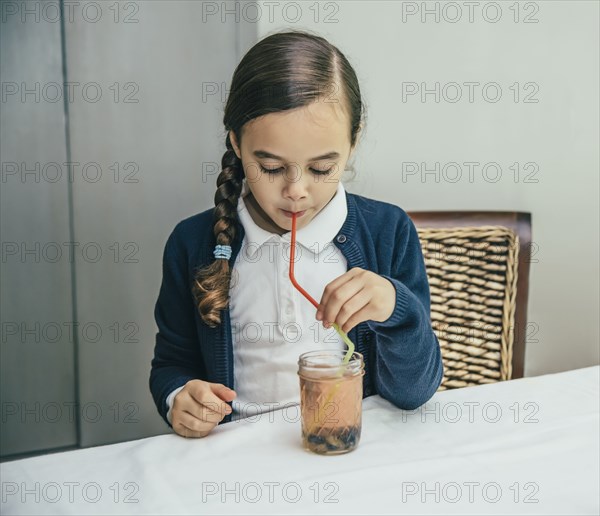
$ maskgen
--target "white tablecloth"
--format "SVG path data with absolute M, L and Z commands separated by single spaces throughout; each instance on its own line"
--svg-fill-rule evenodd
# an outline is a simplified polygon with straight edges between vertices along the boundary
M 358 449 L 340 456 L 319 456 L 301 449 L 297 406 L 219 426 L 205 439 L 186 439 L 173 434 L 8 462 L 0 465 L 2 480 L 2 514 L 262 514 L 266 513 L 345 514 L 599 514 L 599 366 L 566 372 L 438 393 L 417 411 L 401 411 L 376 395 L 363 401 L 363 433 Z

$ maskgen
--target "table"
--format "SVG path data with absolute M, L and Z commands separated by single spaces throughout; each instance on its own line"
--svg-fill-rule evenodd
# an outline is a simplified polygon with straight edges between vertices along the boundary
M 358 449 L 340 456 L 319 456 L 301 449 L 297 405 L 217 427 L 205 439 L 188 439 L 172 434 L 1 463 L 2 491 L 2 514 L 308 514 L 599 514 L 599 397 L 600 367 L 596 366 L 571 371 L 436 393 L 428 403 L 414 411 L 402 411 L 376 395 L 363 400 L 363 433 Z

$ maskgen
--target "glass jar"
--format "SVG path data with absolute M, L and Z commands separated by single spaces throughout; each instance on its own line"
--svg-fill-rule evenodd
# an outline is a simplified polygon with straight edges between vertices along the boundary
M 298 363 L 299 367 L 302 438 L 304 448 L 316 453 L 328 455 L 346 453 L 355 449 L 359 442 L 361 433 L 364 363 L 362 354 L 354 351 L 347 364 L 342 363 L 347 352 L 336 350 L 319 350 L 305 353 L 300 356 Z

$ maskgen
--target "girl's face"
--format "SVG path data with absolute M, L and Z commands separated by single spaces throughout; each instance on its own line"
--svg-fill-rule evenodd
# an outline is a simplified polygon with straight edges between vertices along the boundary
M 298 212 L 296 225 L 298 229 L 307 225 L 329 202 L 335 194 L 339 181 L 354 148 L 350 146 L 350 124 L 339 103 L 320 100 L 310 105 L 292 110 L 264 115 L 245 124 L 242 130 L 242 144 L 240 149 L 232 131 L 230 138 L 236 154 L 241 160 L 250 192 L 245 199 L 250 213 L 257 225 L 265 230 L 281 234 L 291 231 L 292 223 L 290 212 Z

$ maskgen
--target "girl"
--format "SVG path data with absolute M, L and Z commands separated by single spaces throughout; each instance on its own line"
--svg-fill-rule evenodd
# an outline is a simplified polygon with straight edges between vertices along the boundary
M 346 347 L 330 323 L 337 323 L 365 357 L 364 398 L 377 393 L 401 409 L 415 409 L 432 397 L 442 381 L 443 368 L 439 344 L 431 326 L 429 286 L 417 231 L 405 211 L 395 205 L 346 192 L 340 180 L 363 127 L 363 102 L 355 72 L 342 52 L 322 37 L 303 31 L 295 30 L 271 34 L 251 48 L 235 70 L 224 114 L 227 143 L 214 199 L 215 207 L 179 222 L 167 240 L 163 258 L 163 279 L 154 314 L 158 328 L 149 385 L 160 415 L 180 436 L 204 437 L 218 424 L 299 401 L 297 361 L 300 354 L 309 350 Z M 288 276 L 292 212 L 297 214 L 296 280 L 320 302 L 318 312 L 293 286 Z

